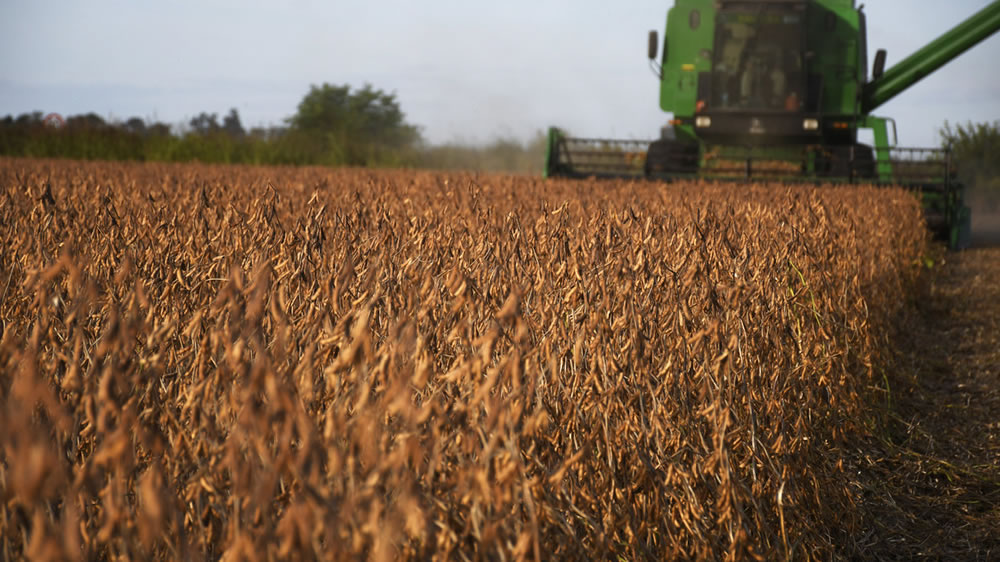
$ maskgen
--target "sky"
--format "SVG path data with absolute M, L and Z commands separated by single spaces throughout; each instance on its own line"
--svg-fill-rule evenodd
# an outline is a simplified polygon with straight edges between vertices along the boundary
M 38 110 L 69 115 L 91 112 L 119 121 L 135 116 L 177 125 L 203 112 L 223 114 L 236 107 L 245 127 L 279 125 L 292 114 L 311 85 L 326 83 L 359 87 L 365 84 L 395 94 L 410 123 L 418 125 L 427 141 L 479 143 L 504 136 L 525 140 L 551 125 L 561 126 L 576 136 L 653 139 L 669 117 L 658 108 L 658 84 L 646 57 L 647 33 L 656 28 L 662 36 L 669 1 L 513 0 L 502 2 L 443 0 L 406 1 L 400 0 L 293 0 L 271 2 L 204 0 L 31 0 L 0 0 L 0 116 Z M 995 34 L 876 111 L 897 120 L 900 146 L 932 146 L 940 144 L 937 132 L 943 123 L 1000 121 L 1000 34 Z M 880 47 L 888 50 L 887 68 L 991 2 L 984 0 L 867 0 L 869 55 Z

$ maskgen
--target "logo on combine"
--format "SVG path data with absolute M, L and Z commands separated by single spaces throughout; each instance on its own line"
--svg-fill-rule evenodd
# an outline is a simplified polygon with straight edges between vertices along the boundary
M 765 134 L 766 130 L 763 125 L 759 118 L 753 117 L 750 122 L 750 127 L 749 132 L 752 134 Z

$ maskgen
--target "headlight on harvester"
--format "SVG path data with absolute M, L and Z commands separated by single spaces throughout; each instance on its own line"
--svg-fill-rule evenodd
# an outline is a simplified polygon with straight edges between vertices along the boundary
M 819 123 L 818 119 L 812 118 L 806 118 L 803 122 L 803 129 L 809 131 L 814 131 L 819 129 Z
M 707 116 L 697 116 L 695 119 L 695 126 L 698 128 L 706 128 L 711 126 L 711 118 Z

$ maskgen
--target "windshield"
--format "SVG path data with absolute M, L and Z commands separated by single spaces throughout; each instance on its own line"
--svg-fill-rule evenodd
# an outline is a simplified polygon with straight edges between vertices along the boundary
M 802 102 L 803 73 L 801 55 L 803 32 L 803 15 L 798 13 L 758 12 L 724 12 L 719 14 L 717 21 L 710 106 L 725 109 L 737 109 L 798 110 Z

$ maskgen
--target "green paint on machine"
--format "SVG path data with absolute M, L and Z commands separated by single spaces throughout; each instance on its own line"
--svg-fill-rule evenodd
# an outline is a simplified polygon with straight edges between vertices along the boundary
M 657 140 L 645 142 L 571 138 L 556 128 L 550 131 L 545 176 L 688 178 L 830 182 L 859 182 L 906 185 L 921 192 L 932 228 L 954 248 L 962 245 L 962 229 L 968 227 L 969 216 L 948 150 L 898 148 L 888 132 L 892 119 L 876 117 L 871 112 L 940 67 L 1000 29 L 1000 0 L 992 3 L 886 71 L 884 50 L 875 54 L 873 67 L 869 69 L 865 12 L 851 0 L 676 0 L 668 12 L 662 42 L 655 31 L 650 33 L 650 58 L 658 63 L 661 109 L 674 115 Z M 858 129 L 871 129 L 875 140 L 874 147 L 858 143 Z M 635 155 L 641 151 L 644 165 L 637 167 Z

